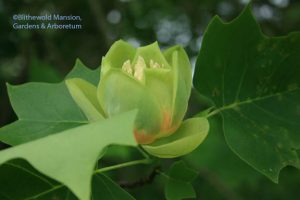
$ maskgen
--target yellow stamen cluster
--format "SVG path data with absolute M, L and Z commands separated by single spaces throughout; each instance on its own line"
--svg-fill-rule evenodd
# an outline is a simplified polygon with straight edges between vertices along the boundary
M 147 66 L 143 57 L 141 56 L 139 56 L 135 65 L 133 66 L 130 61 L 131 60 L 128 60 L 123 63 L 122 70 L 130 75 L 133 75 L 133 77 L 140 81 L 144 79 L 144 70 Z M 154 68 L 152 69 L 158 68 L 162 68 L 163 66 L 163 64 L 161 65 L 151 59 L 149 63 L 149 68 Z
M 126 60 L 128 61 L 125 61 L 122 67 L 122 71 L 123 70 L 129 74 L 132 75 L 133 74 L 133 70 L 131 66 L 130 60 Z

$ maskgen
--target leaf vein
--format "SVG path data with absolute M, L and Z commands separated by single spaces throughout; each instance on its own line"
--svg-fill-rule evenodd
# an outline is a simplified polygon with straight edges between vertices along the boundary
M 54 185 L 46 179 L 44 177 L 40 176 L 37 174 L 21 166 L 13 164 L 9 162 L 8 163 L 4 163 L 4 165 L 7 165 L 23 171 L 31 175 L 36 177 L 47 184 L 52 187 L 54 187 Z
M 254 107 L 255 106 L 263 112 L 267 114 L 269 116 L 280 121 L 290 124 L 295 125 L 299 125 L 299 123 L 292 122 L 285 119 L 281 117 L 276 115 L 268 110 L 258 105 L 257 103 L 253 102 Z
M 247 57 L 245 57 L 246 67 L 244 67 L 244 69 L 242 73 L 242 75 L 239 82 L 237 90 L 235 97 L 235 101 L 238 101 L 241 89 L 245 79 L 245 77 L 249 67 L 249 64 L 247 60 Z
M 248 99 L 243 101 L 231 103 L 232 104 L 225 105 L 216 109 L 207 115 L 207 117 L 210 117 L 221 112 L 225 110 L 232 109 L 239 106 L 256 102 L 268 99 L 269 98 L 277 97 L 283 95 L 288 94 L 286 93 L 296 92 L 300 91 L 300 88 L 295 88 L 295 89 L 282 92 L 283 93 L 277 93 L 260 97 L 257 97 L 252 99 Z
M 106 181 L 102 181 L 104 180 L 99 176 L 101 175 L 95 175 L 98 176 L 99 179 L 103 184 L 107 190 L 111 195 L 112 199 L 116 199 L 113 193 L 105 182 Z
M 47 194 L 51 192 L 59 189 L 65 186 L 61 184 L 62 185 L 58 185 L 50 189 L 37 194 L 33 196 L 29 197 L 23 200 L 30 200 L 38 198 Z
M 64 120 L 60 121 L 52 120 L 47 120 L 33 119 L 29 119 L 19 118 L 20 122 L 21 121 L 38 122 L 51 123 L 75 123 L 86 124 L 89 122 L 87 121 L 68 121 Z

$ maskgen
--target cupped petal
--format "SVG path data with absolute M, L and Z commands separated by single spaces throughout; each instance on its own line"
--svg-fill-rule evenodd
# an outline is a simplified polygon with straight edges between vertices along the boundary
M 185 90 L 186 88 L 187 93 L 190 93 L 192 82 L 192 73 L 191 64 L 189 60 L 188 56 L 182 46 L 176 45 L 165 50 L 163 53 L 164 56 L 169 63 L 172 63 L 172 67 L 175 68 L 177 68 L 177 70 L 176 70 L 181 77 L 182 75 L 182 80 L 184 80 Z M 174 56 L 178 58 L 174 60 Z M 175 56 L 174 54 L 175 52 Z
M 171 107 L 173 96 L 172 92 L 173 86 L 173 80 L 172 71 L 169 69 L 161 69 L 163 68 L 157 69 L 152 69 L 146 68 L 144 72 L 145 74 L 145 86 L 149 92 L 153 95 L 158 102 L 161 107 L 164 108 L 168 108 L 171 112 Z
M 135 48 L 130 44 L 122 40 L 119 40 L 114 43 L 113 44 L 107 53 L 102 60 L 102 62 L 101 67 L 102 67 L 101 71 L 105 72 L 109 70 L 107 69 L 102 69 L 105 68 L 121 68 L 124 62 L 128 60 L 133 61 L 134 57 L 136 53 L 136 48 Z
M 135 124 L 135 130 L 134 130 L 138 143 L 144 143 L 142 144 L 153 142 L 156 138 L 160 130 L 160 122 L 162 121 L 162 117 L 160 107 L 155 99 L 145 86 L 135 79 L 124 72 L 123 71 L 111 69 L 107 73 L 100 81 L 97 93 L 98 99 L 105 112 L 108 117 L 111 117 L 120 113 L 128 111 L 135 109 L 139 110 Z
M 209 121 L 205 118 L 192 118 L 183 122 L 176 132 L 170 136 L 156 140 L 156 141 L 148 145 L 141 146 L 149 153 L 154 156 L 162 158 L 173 158 L 177 157 L 182 156 L 191 152 L 203 142 L 207 135 L 209 130 Z
M 187 109 L 189 97 L 190 97 L 192 82 L 192 76 L 191 65 L 189 61 L 188 57 L 183 48 L 179 46 L 175 46 L 168 49 L 164 52 L 164 55 L 168 61 L 172 63 L 172 69 L 174 78 L 173 87 L 173 98 L 172 102 L 173 110 L 172 108 L 173 123 L 176 124 L 180 123 L 182 121 Z
M 97 89 L 95 86 L 88 82 L 82 79 L 78 78 L 70 78 L 72 79 L 67 79 L 65 82 L 68 89 L 73 99 L 85 115 L 90 122 L 98 121 L 104 119 L 104 113 L 98 101 L 97 96 Z
M 145 86 L 150 93 L 154 96 L 155 101 L 159 104 L 161 113 L 162 113 L 162 119 L 160 127 L 160 131 L 158 135 L 157 136 L 158 138 L 166 136 L 172 134 L 178 127 L 177 125 L 175 128 L 172 122 L 173 118 L 172 114 L 173 114 L 172 108 L 173 94 L 172 89 L 173 91 L 173 72 L 169 69 L 162 69 L 164 68 L 154 69 L 148 68 L 146 69 L 145 70 Z
M 159 47 L 157 42 L 155 42 L 149 45 L 137 48 L 137 49 L 136 53 L 134 57 L 133 63 L 134 65 L 137 61 L 139 57 L 143 57 L 147 65 L 149 66 L 151 61 L 152 61 L 159 64 L 162 68 L 170 68 L 170 63 L 168 63 L 161 51 Z

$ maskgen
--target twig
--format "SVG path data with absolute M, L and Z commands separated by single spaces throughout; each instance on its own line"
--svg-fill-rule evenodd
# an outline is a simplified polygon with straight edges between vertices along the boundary
M 151 184 L 156 176 L 156 175 L 160 174 L 158 172 L 158 170 L 162 167 L 159 166 L 155 167 L 149 175 L 150 176 L 144 177 L 142 178 L 132 182 L 126 181 L 120 181 L 119 184 L 122 188 L 132 188 L 139 187 L 143 186 L 147 184 Z

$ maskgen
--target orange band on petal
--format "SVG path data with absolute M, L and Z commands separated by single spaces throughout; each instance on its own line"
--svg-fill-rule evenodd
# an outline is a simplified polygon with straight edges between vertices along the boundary
M 134 135 L 137 142 L 137 143 L 142 144 L 148 144 L 153 142 L 156 138 L 154 135 L 145 134 L 147 133 L 144 131 L 139 131 L 135 129 L 134 131 Z
M 170 112 L 167 111 L 163 111 L 163 118 L 162 123 L 160 127 L 161 132 L 165 132 L 167 131 L 171 128 L 172 122 L 172 117 L 170 113 Z

